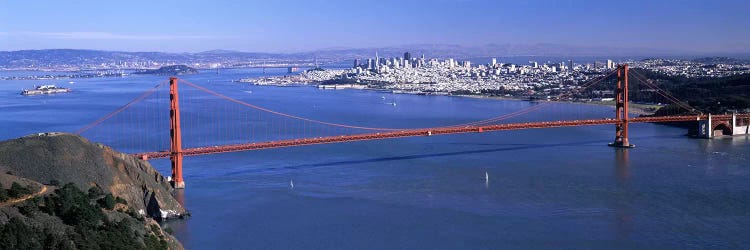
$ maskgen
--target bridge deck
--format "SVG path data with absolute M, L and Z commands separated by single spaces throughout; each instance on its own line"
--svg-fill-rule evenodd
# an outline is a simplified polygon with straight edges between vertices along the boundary
M 431 128 L 409 129 L 399 131 L 323 137 L 294 139 L 253 143 L 215 146 L 209 147 L 187 148 L 182 151 L 183 156 L 191 156 L 209 154 L 277 148 L 321 144 L 384 139 L 423 136 L 428 136 L 467 133 L 478 133 L 495 131 L 529 129 L 582 126 L 616 124 L 619 122 L 614 119 L 593 119 L 589 120 L 581 120 L 538 122 L 515 123 L 480 126 L 447 127 Z M 630 118 L 628 123 L 684 122 L 703 120 L 709 119 L 707 115 L 692 115 L 690 116 L 677 116 L 643 117 Z M 139 157 L 145 157 L 150 159 L 157 158 L 166 158 L 170 156 L 170 151 L 163 151 L 159 152 L 149 152 L 134 154 Z M 711 119 L 722 120 L 731 119 L 731 115 L 714 115 Z M 749 118 L 750 114 L 737 115 L 738 118 Z

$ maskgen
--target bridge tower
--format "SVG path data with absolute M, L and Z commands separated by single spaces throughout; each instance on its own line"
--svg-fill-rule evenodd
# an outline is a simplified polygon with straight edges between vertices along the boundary
M 623 64 L 618 67 L 617 72 L 617 87 L 615 92 L 616 106 L 616 125 L 615 142 L 608 144 L 613 147 L 630 148 L 636 146 L 629 143 L 628 136 L 628 124 L 629 120 L 628 111 L 628 64 Z
M 181 139 L 182 139 L 181 133 L 179 105 L 178 84 L 178 78 L 174 77 L 170 77 L 170 135 L 171 139 L 170 148 L 170 156 L 172 171 L 172 183 L 175 188 L 181 189 L 185 188 L 185 185 L 182 174 L 182 164 L 183 156 Z

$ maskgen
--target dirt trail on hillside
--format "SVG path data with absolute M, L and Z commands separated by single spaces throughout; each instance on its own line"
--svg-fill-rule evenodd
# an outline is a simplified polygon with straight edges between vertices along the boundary
M 0 207 L 1 207 L 18 204 L 32 198 L 45 195 L 53 190 L 45 185 L 43 185 L 39 184 L 42 186 L 41 190 L 36 193 L 20 198 L 11 200 L 9 200 L 5 202 L 0 203 Z

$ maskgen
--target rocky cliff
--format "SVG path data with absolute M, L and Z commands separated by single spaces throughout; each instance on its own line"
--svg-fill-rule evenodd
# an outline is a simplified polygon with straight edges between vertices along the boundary
M 149 163 L 126 154 L 117 152 L 104 145 L 93 143 L 82 137 L 76 135 L 61 133 L 42 133 L 6 141 L 0 143 L 0 171 L 7 172 L 42 183 L 48 184 L 52 182 L 67 183 L 71 182 L 75 184 L 82 190 L 87 190 L 96 185 L 104 191 L 125 199 L 130 206 L 141 214 L 157 219 L 180 217 L 188 213 L 177 201 L 172 194 L 174 190 L 165 177 L 158 173 Z

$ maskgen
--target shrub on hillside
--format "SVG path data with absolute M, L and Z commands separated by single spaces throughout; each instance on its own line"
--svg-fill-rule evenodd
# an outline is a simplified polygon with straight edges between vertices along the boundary
M 92 186 L 88 191 L 88 196 L 91 200 L 92 199 L 96 198 L 100 196 L 104 193 L 102 189 L 97 186 Z
M 125 205 L 127 205 L 128 204 L 126 200 L 118 196 L 118 197 L 115 198 L 115 202 L 118 203 Z
M 60 184 L 59 180 L 55 179 L 53 179 L 49 181 L 49 185 L 56 186 L 60 186 Z
M 18 182 L 13 182 L 10 189 L 8 191 L 8 196 L 15 199 L 15 198 L 19 198 L 28 195 L 33 193 L 30 189 L 31 188 L 21 186 Z
M 0 185 L 0 202 L 3 202 L 8 200 L 9 198 L 7 191 L 2 185 L 1 183 Z
M 153 249 L 168 249 L 168 244 L 160 233 L 156 235 L 149 233 L 142 235 L 133 229 L 141 225 L 133 225 L 138 221 L 136 217 L 123 219 L 118 222 L 110 221 L 95 202 L 88 198 L 88 193 L 80 190 L 74 184 L 69 183 L 56 190 L 54 194 L 44 197 L 43 204 L 40 208 L 38 199 L 32 199 L 25 202 L 21 205 L 26 214 L 39 210 L 59 218 L 66 224 L 72 226 L 72 230 L 58 231 L 53 231 L 32 226 L 17 218 L 12 218 L 8 224 L 0 225 L 0 249 Z M 107 194 L 98 201 L 114 205 L 116 199 L 111 194 Z
M 115 199 L 112 194 L 106 194 L 104 197 L 98 200 L 97 201 L 100 207 L 110 210 L 113 209 L 116 202 Z
M 47 207 L 45 210 L 61 218 L 66 225 L 79 226 L 93 227 L 101 223 L 106 218 L 102 212 L 97 206 L 91 204 L 87 194 L 78 189 L 74 184 L 70 183 L 65 185 L 61 188 L 54 191 L 56 192 L 49 199 L 45 199 L 45 206 Z

